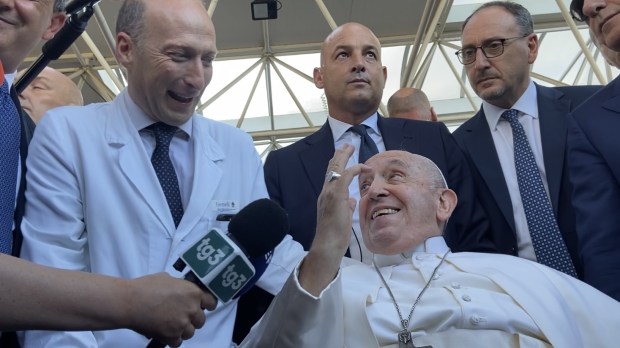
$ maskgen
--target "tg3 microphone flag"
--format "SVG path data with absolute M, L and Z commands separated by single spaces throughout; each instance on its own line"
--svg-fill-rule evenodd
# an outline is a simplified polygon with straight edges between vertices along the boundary
M 220 301 L 225 302 L 240 296 L 252 287 L 265 271 L 276 247 L 281 241 L 289 230 L 288 218 L 286 212 L 275 202 L 265 198 L 250 203 L 231 218 L 227 234 L 216 228 L 212 229 L 204 236 L 183 252 L 173 267 L 179 271 L 190 268 L 183 278 L 208 291 Z M 155 340 L 151 340 L 146 348 L 165 347 L 165 345 Z
M 208 233 L 189 247 L 186 251 L 181 254 L 180 258 L 190 269 L 184 278 L 205 287 L 220 301 L 225 303 L 247 291 L 260 277 L 265 270 L 271 258 L 274 249 L 281 241 L 289 228 L 286 212 L 274 202 L 268 199 L 260 199 L 249 204 L 232 217 L 228 227 L 229 233 L 227 234 L 216 228 L 211 229 Z
M 254 276 L 256 272 L 254 267 L 241 249 L 219 229 L 215 228 L 207 233 L 204 237 L 193 245 L 181 255 L 181 259 L 189 266 L 191 272 L 219 301 L 227 302 L 240 291 L 245 284 Z

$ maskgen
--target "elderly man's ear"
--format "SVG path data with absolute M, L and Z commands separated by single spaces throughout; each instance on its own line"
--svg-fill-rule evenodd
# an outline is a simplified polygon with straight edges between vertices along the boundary
M 440 221 L 446 221 L 451 215 L 456 206 L 457 202 L 457 197 L 455 192 L 450 189 L 443 189 L 441 193 L 439 198 L 439 202 L 437 210 L 437 219 Z

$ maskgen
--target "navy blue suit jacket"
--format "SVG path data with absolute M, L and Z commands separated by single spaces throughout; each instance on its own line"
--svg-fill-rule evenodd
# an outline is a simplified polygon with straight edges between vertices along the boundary
M 600 86 L 589 86 L 550 88 L 536 85 L 537 93 L 540 128 L 544 162 L 553 210 L 563 237 L 579 275 L 583 274 L 582 265 L 578 256 L 574 209 L 570 201 L 572 189 L 568 176 L 566 157 L 567 116 L 569 112 L 600 88 Z M 499 159 L 483 109 L 481 108 L 477 114 L 456 130 L 453 134 L 471 166 L 477 193 L 480 202 L 486 211 L 491 227 L 491 238 L 502 254 L 518 255 L 514 216 L 509 193 L 500 164 Z
M 445 232 L 446 241 L 453 251 L 494 251 L 495 247 L 483 239 L 488 233 L 488 224 L 485 216 L 475 198 L 471 173 L 468 165 L 451 135 L 443 123 L 431 122 L 379 117 L 377 123 L 387 150 L 404 150 L 424 156 L 434 161 L 444 174 L 448 184 L 458 195 L 458 203 Z M 329 161 L 335 153 L 333 137 L 328 121 L 317 132 L 287 147 L 273 151 L 268 156 L 264 167 L 266 184 L 270 197 L 281 205 L 288 213 L 291 227 L 290 234 L 308 250 L 313 240 L 315 233 L 317 214 L 316 203 L 322 188 Z
M 20 149 L 20 153 L 21 173 L 19 190 L 17 196 L 15 214 L 14 212 L 15 228 L 13 232 L 13 255 L 18 257 L 21 248 L 22 240 L 22 236 L 20 230 L 21 221 L 24 213 L 25 199 L 25 192 L 26 184 L 25 180 L 26 172 L 26 160 L 28 152 L 28 146 L 34 132 L 35 125 L 31 118 L 23 110 L 20 103 L 14 88 L 11 88 L 11 96 L 20 114 L 21 126 Z
M 21 173 L 19 190 L 17 194 L 16 207 L 14 214 L 15 228 L 13 232 L 13 245 L 12 252 L 13 256 L 19 256 L 22 242 L 22 236 L 20 230 L 21 221 L 24 213 L 25 199 L 25 191 L 26 185 L 25 181 L 26 169 L 26 159 L 28 151 L 28 145 L 32 137 L 34 131 L 35 125 L 32 120 L 21 108 L 17 94 L 12 86 L 10 92 L 13 102 L 20 113 L 21 128 L 20 145 L 20 153 Z M 0 347 L 7 348 L 15 348 L 19 347 L 16 336 L 14 332 L 4 332 L 0 339 Z
M 579 252 L 583 261 L 585 281 L 603 292 L 620 301 L 620 120 L 620 78 L 616 79 L 575 110 L 569 119 L 568 148 L 569 174 L 574 187 L 573 198 L 577 221 L 577 235 L 579 239 Z

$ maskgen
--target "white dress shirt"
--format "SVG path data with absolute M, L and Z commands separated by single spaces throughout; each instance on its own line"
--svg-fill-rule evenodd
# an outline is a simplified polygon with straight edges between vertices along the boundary
M 502 113 L 506 110 L 483 101 L 483 108 L 488 123 L 511 200 L 515 224 L 518 249 L 518 255 L 529 260 L 536 261 L 536 258 L 528 226 L 518 185 L 514 156 L 514 146 L 512 129 L 508 121 L 501 118 Z M 540 130 L 536 86 L 531 80 L 529 86 L 521 97 L 511 108 L 518 111 L 519 121 L 522 125 L 533 153 L 548 197 L 549 193 L 544 162 Z
M 358 163 L 361 136 L 354 132 L 348 129 L 353 126 L 329 116 L 328 120 L 334 140 L 335 150 L 346 144 L 350 144 L 354 146 L 355 150 L 352 156 L 348 160 L 346 169 Z M 357 204 L 353 213 L 353 230 L 349 247 L 351 258 L 369 264 L 372 262 L 372 255 L 365 246 L 363 240 L 359 220 L 359 204 Z M 378 113 L 375 113 L 361 123 L 368 126 L 367 131 L 369 135 L 375 143 L 379 152 L 386 151 L 383 140 L 378 128 L 377 121 Z M 354 198 L 359 202 L 360 197 L 358 176 L 356 176 L 351 183 L 349 187 L 349 195 Z

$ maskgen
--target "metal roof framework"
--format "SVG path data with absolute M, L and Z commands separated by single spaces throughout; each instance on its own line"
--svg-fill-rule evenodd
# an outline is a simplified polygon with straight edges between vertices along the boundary
M 251 134 L 262 156 L 315 131 L 325 122 L 327 112 L 323 92 L 314 87 L 311 70 L 318 65 L 318 53 L 323 39 L 340 24 L 351 21 L 363 23 L 372 29 L 383 45 L 383 62 L 388 68 L 388 81 L 383 97 L 384 103 L 398 87 L 411 86 L 425 91 L 439 115 L 439 120 L 454 128 L 474 114 L 479 107 L 480 101 L 467 82 L 463 67 L 453 54 L 460 48 L 460 31 L 463 20 L 485 0 L 280 0 L 279 19 L 262 21 L 251 21 L 250 0 L 211 0 L 205 2 L 217 30 L 218 57 L 214 65 L 214 77 L 196 110 L 201 114 L 236 126 Z M 517 0 L 533 14 L 540 45 L 539 56 L 531 71 L 531 76 L 536 82 L 550 86 L 586 84 L 605 84 L 619 74 L 603 58 L 588 36 L 587 26 L 573 21 L 568 11 L 569 0 Z M 82 90 L 87 103 L 112 100 L 127 83 L 113 53 L 115 20 L 121 1 L 103 0 L 95 7 L 95 15 L 86 31 L 68 51 L 50 65 L 69 75 Z M 34 54 L 26 60 L 24 66 L 31 64 L 39 55 Z M 382 102 L 380 112 L 387 116 L 387 110 Z

